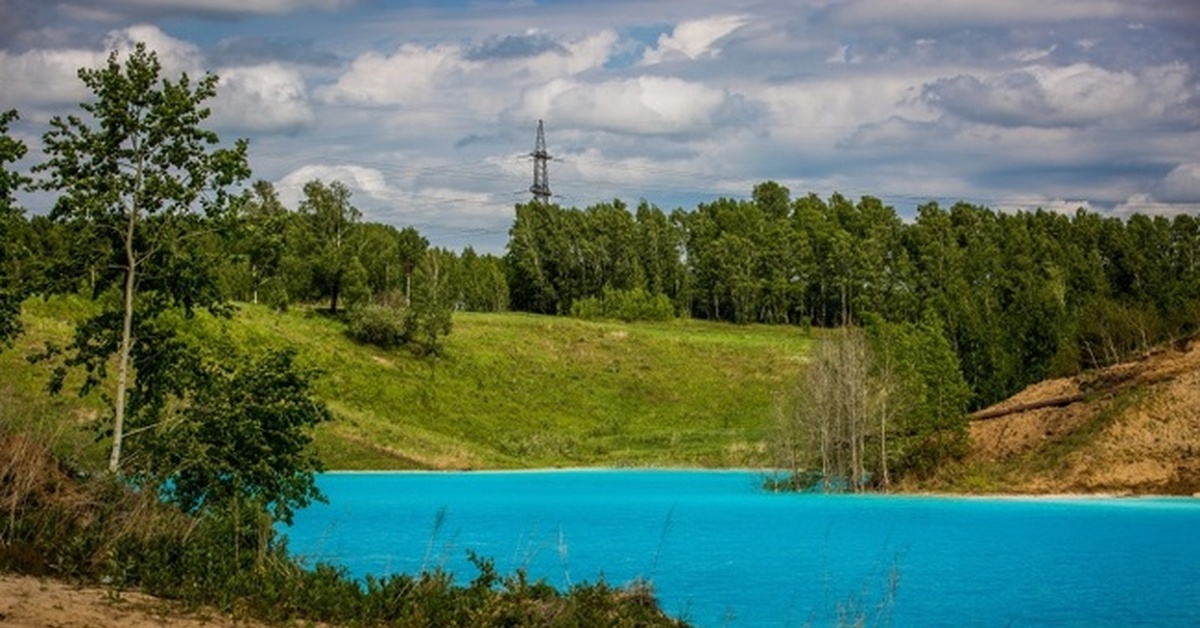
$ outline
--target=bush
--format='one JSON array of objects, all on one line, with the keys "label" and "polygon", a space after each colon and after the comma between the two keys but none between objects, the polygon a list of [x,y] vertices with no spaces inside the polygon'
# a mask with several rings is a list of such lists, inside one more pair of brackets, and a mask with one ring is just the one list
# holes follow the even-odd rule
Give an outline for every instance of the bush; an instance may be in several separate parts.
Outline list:
[{"label": "bush", "polygon": [[408,324],[404,309],[385,305],[366,304],[353,308],[348,315],[348,334],[357,341],[383,348],[390,348],[406,344],[408,337]]},{"label": "bush", "polygon": [[605,318],[621,320],[625,322],[642,321],[665,321],[674,318],[674,308],[669,298],[662,294],[652,294],[642,288],[627,290],[614,290],[606,287],[601,297],[589,297],[577,300],[572,304],[571,313],[574,317],[591,320]]}]

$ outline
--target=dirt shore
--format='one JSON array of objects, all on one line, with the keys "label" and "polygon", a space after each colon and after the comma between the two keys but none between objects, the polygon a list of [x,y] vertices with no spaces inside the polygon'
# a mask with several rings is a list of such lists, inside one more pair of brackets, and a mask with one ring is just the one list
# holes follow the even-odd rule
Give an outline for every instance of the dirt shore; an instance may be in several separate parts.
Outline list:
[{"label": "dirt shore", "polygon": [[146,628],[168,626],[186,628],[224,628],[238,626],[245,628],[266,628],[265,624],[236,620],[231,617],[211,611],[188,612],[179,605],[146,595],[132,592],[116,593],[103,588],[79,587],[52,580],[0,573],[0,628]]}]

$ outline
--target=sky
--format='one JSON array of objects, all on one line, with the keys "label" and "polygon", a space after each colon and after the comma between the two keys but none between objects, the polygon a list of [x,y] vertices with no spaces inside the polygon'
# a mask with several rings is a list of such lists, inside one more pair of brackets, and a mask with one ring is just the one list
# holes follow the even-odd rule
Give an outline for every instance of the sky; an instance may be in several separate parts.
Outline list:
[{"label": "sky", "polygon": [[[17,108],[22,118],[10,131],[32,149],[21,167],[40,161],[40,138],[52,116],[75,113],[90,94],[75,75],[78,68],[102,65],[110,50],[126,50],[140,40],[156,51],[168,75],[215,73],[221,78],[209,123],[225,142],[248,138],[253,178],[272,181],[289,207],[297,206],[304,183],[314,179],[347,184],[365,220],[418,228],[434,245],[502,254],[516,204],[530,199],[536,122],[545,123],[552,201],[578,208],[619,198],[633,207],[643,199],[668,211],[723,197],[748,198],[755,184],[771,179],[800,194],[876,195],[909,219],[921,203],[967,201],[1000,210],[1094,211],[1110,215],[1200,213],[1200,3],[1192,0],[824,0],[810,1],[616,0],[414,1],[382,0],[0,0],[0,110]],[[31,213],[45,212],[53,200],[44,194],[21,198]]]}]

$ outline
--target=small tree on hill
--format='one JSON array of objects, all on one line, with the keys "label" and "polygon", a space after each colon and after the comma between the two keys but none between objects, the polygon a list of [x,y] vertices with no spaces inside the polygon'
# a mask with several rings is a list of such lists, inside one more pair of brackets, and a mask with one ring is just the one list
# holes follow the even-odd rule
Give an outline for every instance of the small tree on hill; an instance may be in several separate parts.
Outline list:
[{"label": "small tree on hill", "polygon": [[359,295],[366,287],[366,272],[357,258],[358,234],[362,213],[350,203],[351,191],[338,180],[328,184],[314,179],[303,186],[304,196],[298,211],[307,224],[310,249],[314,261],[313,274],[319,294],[330,298],[330,311],[337,314],[340,299],[348,294]]},{"label": "small tree on hill", "polygon": [[454,279],[454,257],[452,253],[438,249],[431,249],[426,251],[414,273],[414,285],[411,306],[407,309],[408,337],[418,354],[433,355],[440,353],[442,347],[441,339],[450,333],[452,324],[453,298],[455,294]]}]

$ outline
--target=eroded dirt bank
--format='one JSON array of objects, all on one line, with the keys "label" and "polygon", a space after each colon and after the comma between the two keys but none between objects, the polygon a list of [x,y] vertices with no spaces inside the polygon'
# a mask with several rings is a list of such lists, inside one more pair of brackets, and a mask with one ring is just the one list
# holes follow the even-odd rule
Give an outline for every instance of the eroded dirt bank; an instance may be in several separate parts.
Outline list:
[{"label": "eroded dirt bank", "polygon": [[979,412],[970,426],[973,448],[967,462],[977,476],[986,478],[981,489],[1023,493],[1088,493],[1193,495],[1200,492],[1200,341],[1195,338],[1150,352],[1136,360],[1072,377],[1042,382],[995,406]]}]

